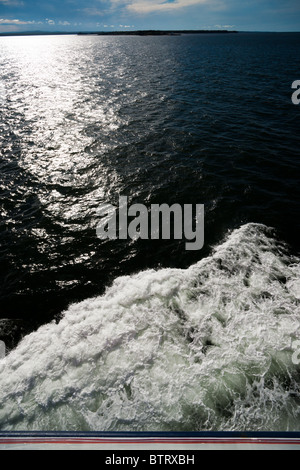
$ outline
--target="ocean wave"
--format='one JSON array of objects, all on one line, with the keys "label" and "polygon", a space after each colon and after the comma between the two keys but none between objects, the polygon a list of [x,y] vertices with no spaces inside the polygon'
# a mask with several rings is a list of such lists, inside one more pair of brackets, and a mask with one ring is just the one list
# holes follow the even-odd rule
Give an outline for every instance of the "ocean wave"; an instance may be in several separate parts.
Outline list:
[{"label": "ocean wave", "polygon": [[118,278],[102,297],[94,298],[71,306],[64,314],[59,324],[51,323],[24,338],[17,348],[0,362],[0,430],[134,431],[271,430],[300,430],[300,395],[299,380],[300,366],[293,363],[293,343],[300,338],[299,324],[300,312],[300,264],[298,258],[290,256],[268,227],[256,224],[247,224],[229,234],[224,242],[214,248],[212,255],[186,270],[174,269],[149,270],[135,275]]}]

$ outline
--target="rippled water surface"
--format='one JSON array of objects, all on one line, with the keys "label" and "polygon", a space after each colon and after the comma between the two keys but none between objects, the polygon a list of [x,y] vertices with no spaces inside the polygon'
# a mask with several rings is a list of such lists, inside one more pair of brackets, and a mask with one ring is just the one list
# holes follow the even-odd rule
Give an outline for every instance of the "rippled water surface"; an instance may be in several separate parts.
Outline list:
[{"label": "rippled water surface", "polygon": [[[299,368],[291,362],[291,344],[299,337],[299,107],[291,105],[292,82],[300,78],[299,56],[300,34],[239,34],[171,37],[117,37],[77,36],[0,38],[0,212],[0,333],[10,350],[23,336],[44,324],[43,328],[28,336],[2,363],[2,374],[0,429],[56,429],[57,425],[69,430],[181,430],[223,429],[278,430],[299,429]],[[186,252],[184,241],[100,241],[96,236],[97,210],[102,203],[118,204],[119,195],[127,195],[132,203],[205,204],[205,247],[199,252]]]}]

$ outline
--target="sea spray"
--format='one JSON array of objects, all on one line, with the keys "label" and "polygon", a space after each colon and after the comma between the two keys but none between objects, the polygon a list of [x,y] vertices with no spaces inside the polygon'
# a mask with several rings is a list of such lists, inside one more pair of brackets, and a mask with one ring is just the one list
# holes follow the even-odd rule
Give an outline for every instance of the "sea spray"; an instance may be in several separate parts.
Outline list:
[{"label": "sea spray", "polygon": [[141,431],[259,430],[272,431],[300,430],[299,365],[293,363],[293,343],[300,339],[299,323],[300,315],[300,266],[298,258],[288,256],[284,247],[274,238],[270,229],[261,225],[248,224],[232,232],[225,241],[214,249],[212,255],[186,270],[168,269],[146,271],[135,275],[118,278],[102,297],[90,299],[70,307],[59,324],[52,323],[25,337],[18,347],[0,362],[0,430]]}]

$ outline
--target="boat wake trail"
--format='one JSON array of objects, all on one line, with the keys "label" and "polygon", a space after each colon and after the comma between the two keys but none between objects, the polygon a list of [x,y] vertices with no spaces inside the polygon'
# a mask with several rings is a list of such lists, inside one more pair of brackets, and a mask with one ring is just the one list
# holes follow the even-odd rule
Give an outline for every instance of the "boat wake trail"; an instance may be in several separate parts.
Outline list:
[{"label": "boat wake trail", "polygon": [[0,430],[133,431],[181,431],[226,430],[271,431],[300,430],[300,389],[299,382],[300,366],[293,362],[293,344],[300,339],[300,264],[298,258],[291,257],[266,226],[254,224],[247,224],[232,232],[225,241],[214,249],[212,255],[186,270],[168,269],[146,271],[135,275],[118,278],[102,297],[90,299],[71,306],[65,313],[59,324],[51,323],[24,338],[17,348],[0,361]]}]

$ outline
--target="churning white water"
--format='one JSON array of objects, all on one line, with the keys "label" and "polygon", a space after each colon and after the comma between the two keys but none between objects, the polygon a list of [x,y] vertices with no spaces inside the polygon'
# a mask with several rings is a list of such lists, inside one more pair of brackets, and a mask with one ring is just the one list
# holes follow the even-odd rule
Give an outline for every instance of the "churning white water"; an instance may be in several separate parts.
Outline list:
[{"label": "churning white water", "polygon": [[215,248],[212,255],[187,270],[167,269],[142,272],[136,275],[118,278],[102,297],[90,299],[70,307],[59,324],[52,323],[25,337],[19,346],[0,362],[0,430],[59,430],[142,431],[261,430],[300,430],[300,366],[293,363],[293,343],[300,338],[300,260],[289,257],[273,237],[271,231],[262,225],[248,224],[231,233],[223,244]]}]

